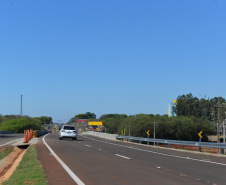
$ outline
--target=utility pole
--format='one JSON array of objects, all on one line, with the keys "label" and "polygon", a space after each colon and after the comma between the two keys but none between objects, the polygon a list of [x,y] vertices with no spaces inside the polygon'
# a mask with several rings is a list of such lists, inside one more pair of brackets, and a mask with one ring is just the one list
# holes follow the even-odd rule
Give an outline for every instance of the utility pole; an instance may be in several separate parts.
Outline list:
[{"label": "utility pole", "polygon": [[21,117],[23,112],[22,111],[22,99],[23,95],[21,95],[21,108],[20,113]]},{"label": "utility pole", "polygon": [[130,123],[129,125],[129,137],[130,135]]},{"label": "utility pole", "polygon": [[[223,142],[225,145],[225,128],[226,118],[223,122]],[[225,153],[225,149],[223,149],[223,153]]]},{"label": "utility pole", "polygon": [[[217,133],[218,139],[217,143],[220,143],[220,132],[219,128],[220,124],[220,97],[218,97],[218,115],[217,128],[218,132]],[[218,149],[218,154],[219,152],[219,147]]]},{"label": "utility pole", "polygon": [[225,145],[225,130],[226,118],[223,122],[223,142]]},{"label": "utility pole", "polygon": [[[216,122],[215,122],[217,126],[217,143],[220,143],[220,128],[219,130],[220,124],[220,107],[221,109],[220,102],[220,97],[218,97],[218,101],[217,106],[213,107],[215,108],[215,113],[216,115],[216,111],[218,115],[216,116],[218,117],[214,116],[216,118],[214,118]],[[220,149],[219,151],[219,147],[217,150],[217,153],[219,153]]]},{"label": "utility pole", "polygon": [[[154,121],[154,140],[155,138],[155,119]],[[154,141],[154,145],[155,147],[155,143]]]}]

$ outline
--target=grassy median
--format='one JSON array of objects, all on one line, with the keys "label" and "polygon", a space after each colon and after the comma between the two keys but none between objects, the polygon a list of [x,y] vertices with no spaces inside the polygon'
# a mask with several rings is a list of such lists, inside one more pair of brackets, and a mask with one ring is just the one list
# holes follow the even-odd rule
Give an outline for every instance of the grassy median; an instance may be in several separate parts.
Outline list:
[{"label": "grassy median", "polygon": [[7,156],[7,155],[13,151],[14,147],[11,145],[9,146],[5,146],[7,147],[0,148],[0,160]]},{"label": "grassy median", "polygon": [[29,184],[46,185],[46,179],[41,165],[37,158],[36,150],[34,145],[31,145],[27,150],[23,157],[23,158],[20,163],[16,170],[14,172],[12,176],[6,181],[1,184],[5,185],[18,185]]}]

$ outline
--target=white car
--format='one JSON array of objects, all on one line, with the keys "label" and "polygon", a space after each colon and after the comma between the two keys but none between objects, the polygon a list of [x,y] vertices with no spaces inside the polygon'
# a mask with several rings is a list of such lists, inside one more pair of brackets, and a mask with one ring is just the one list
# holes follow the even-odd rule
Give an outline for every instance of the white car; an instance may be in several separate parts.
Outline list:
[{"label": "white car", "polygon": [[62,140],[62,138],[72,138],[73,140],[77,140],[77,131],[75,127],[73,126],[68,125],[64,125],[60,128],[59,133],[59,139]]}]

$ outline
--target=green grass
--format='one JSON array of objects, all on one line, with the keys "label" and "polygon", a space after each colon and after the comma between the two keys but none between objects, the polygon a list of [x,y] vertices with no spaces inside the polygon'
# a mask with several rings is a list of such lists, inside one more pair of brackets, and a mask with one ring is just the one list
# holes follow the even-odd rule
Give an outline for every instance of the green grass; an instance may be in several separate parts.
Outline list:
[{"label": "green grass", "polygon": [[46,181],[41,164],[40,163],[37,158],[36,150],[33,144],[27,150],[23,157],[23,158],[20,163],[16,170],[14,172],[12,176],[6,181],[1,184],[6,185],[21,185],[28,184],[45,185],[47,184]]},{"label": "green grass", "polygon": [[13,151],[14,147],[12,145],[10,146],[5,147],[1,150],[0,151],[0,160],[4,158],[6,156]]}]

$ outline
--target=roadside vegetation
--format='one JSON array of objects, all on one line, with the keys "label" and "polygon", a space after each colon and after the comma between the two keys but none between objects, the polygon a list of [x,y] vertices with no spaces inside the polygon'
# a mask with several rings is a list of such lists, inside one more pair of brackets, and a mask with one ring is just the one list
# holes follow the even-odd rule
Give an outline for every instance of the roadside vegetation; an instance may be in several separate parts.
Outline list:
[{"label": "roadside vegetation", "polygon": [[183,140],[190,141],[198,141],[199,139],[198,133],[203,129],[203,142],[208,140],[207,136],[216,134],[216,130],[213,124],[209,121],[204,119],[193,117],[178,116],[172,117],[168,117],[168,115],[162,115],[164,116],[157,115],[137,114],[139,115],[125,117],[120,115],[114,115],[114,117],[108,117],[103,120],[105,124],[108,133],[113,133],[117,134],[122,135],[121,130],[123,130],[126,136],[130,135],[136,137],[147,137],[146,131],[150,130],[150,138],[154,138],[154,128],[155,130],[155,137],[159,139]]},{"label": "roadside vegetation", "polygon": [[107,133],[122,135],[121,130],[123,130],[123,134],[137,137],[147,137],[146,131],[150,130],[150,136],[148,137],[154,138],[154,129],[155,131],[155,137],[159,139],[185,140],[188,141],[198,141],[199,139],[198,132],[203,131],[202,135],[203,137],[202,141],[208,141],[208,136],[217,134],[217,121],[219,120],[220,125],[226,118],[226,101],[223,97],[205,98],[198,98],[189,93],[189,94],[177,96],[177,100],[173,107],[173,110],[176,116],[168,117],[168,115],[150,114],[143,114],[131,115],[129,116],[125,114],[106,114],[102,115],[99,119],[95,119],[96,115],[93,113],[88,112],[84,114],[80,114],[76,115],[70,119],[68,123],[71,124],[75,123],[77,119],[87,119],[86,126],[88,121],[98,120],[104,122],[106,129]]},{"label": "roadside vegetation", "polygon": [[81,119],[87,119],[91,121],[92,120],[96,120],[96,115],[95,114],[90,112],[86,112],[85,114],[78,114],[71,118],[67,123],[70,124],[72,124],[76,121],[74,120]]},{"label": "roadside vegetation", "polygon": [[1,147],[0,150],[0,161],[2,159],[12,152],[14,148],[11,144],[10,146]]},{"label": "roadside vegetation", "polygon": [[226,100],[222,97],[207,98],[203,98],[199,99],[200,98],[195,97],[190,93],[191,94],[181,95],[177,97],[177,102],[174,107],[174,112],[175,112],[177,116],[184,116],[189,117],[193,116],[197,118],[202,118],[206,120],[213,121],[217,121],[218,117],[218,113],[219,115],[219,121],[221,122],[226,119]]},{"label": "roadside vegetation", "polygon": [[27,150],[23,157],[23,158],[16,170],[15,170],[13,174],[8,180],[3,182],[2,184],[5,185],[26,184],[30,184],[43,185],[47,185],[44,173],[41,165],[37,158],[36,150],[34,145],[31,145]]},{"label": "roadside vegetation", "polygon": [[23,133],[25,129],[26,130],[30,129],[35,130],[41,130],[44,128],[44,124],[51,124],[52,122],[52,118],[50,117],[45,116],[32,118],[28,116],[11,115],[7,115],[3,116],[0,114],[0,131],[10,131],[16,133]]},{"label": "roadside vegetation", "polygon": [[172,139],[176,140],[197,141],[199,140],[199,136],[197,135],[202,129],[203,133],[203,141],[208,141],[208,136],[217,134],[217,127],[216,129],[217,122],[222,123],[226,118],[226,100],[221,97],[215,97],[211,99],[207,98],[200,98],[195,97],[191,94],[181,95],[177,97],[177,103],[175,103],[173,109],[176,116],[170,117],[167,115],[140,114],[129,116],[122,114],[108,114],[100,116],[100,120],[104,122],[108,133],[113,133],[122,134],[120,131],[124,130],[123,134],[140,137],[147,137],[146,131],[150,130],[150,137],[154,138],[154,127],[155,131],[156,138],[161,139]]}]

